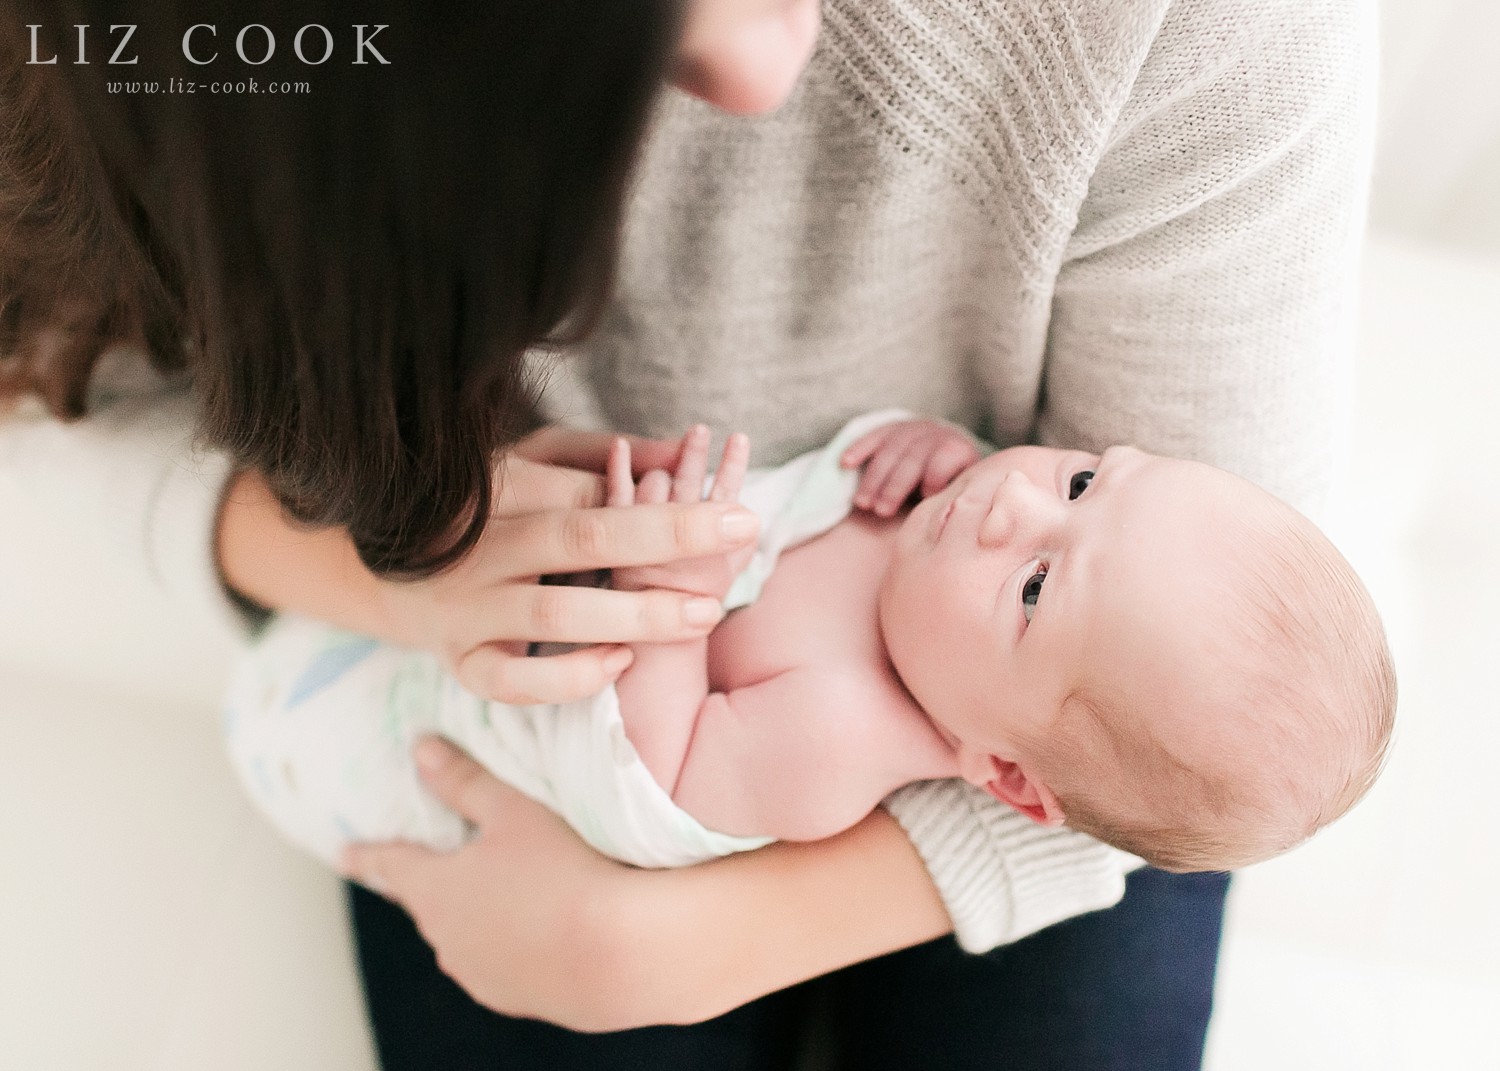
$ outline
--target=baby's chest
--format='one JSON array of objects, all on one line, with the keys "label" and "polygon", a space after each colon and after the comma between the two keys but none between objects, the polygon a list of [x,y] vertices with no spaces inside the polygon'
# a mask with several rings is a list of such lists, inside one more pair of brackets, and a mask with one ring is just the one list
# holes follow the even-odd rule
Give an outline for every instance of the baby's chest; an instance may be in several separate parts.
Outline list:
[{"label": "baby's chest", "polygon": [[872,672],[889,673],[878,629],[876,596],[889,555],[889,541],[894,525],[857,518],[844,521],[824,535],[783,553],[756,603],[732,613],[710,636],[708,663],[710,688],[722,691],[743,687],[801,665],[854,665]]}]

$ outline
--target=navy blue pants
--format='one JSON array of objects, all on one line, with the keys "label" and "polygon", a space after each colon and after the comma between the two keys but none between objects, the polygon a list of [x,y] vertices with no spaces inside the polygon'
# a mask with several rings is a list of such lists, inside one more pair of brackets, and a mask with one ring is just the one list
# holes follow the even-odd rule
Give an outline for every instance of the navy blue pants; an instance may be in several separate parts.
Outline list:
[{"label": "navy blue pants", "polygon": [[544,1023],[502,1017],[475,1004],[436,968],[434,957],[403,911],[354,886],[350,898],[368,1004],[384,1071],[657,1071],[784,1071],[805,1048],[824,1054],[815,1065],[845,1071],[1052,1071],[1192,1071],[1199,1068],[1209,1013],[1228,877],[1214,874],[1176,875],[1144,869],[1130,876],[1124,900],[1113,909],[1079,917],[983,956],[967,956],[949,937],[882,957],[763,998],[712,1021],[691,1027],[655,1027],[601,1035],[576,1034]]}]

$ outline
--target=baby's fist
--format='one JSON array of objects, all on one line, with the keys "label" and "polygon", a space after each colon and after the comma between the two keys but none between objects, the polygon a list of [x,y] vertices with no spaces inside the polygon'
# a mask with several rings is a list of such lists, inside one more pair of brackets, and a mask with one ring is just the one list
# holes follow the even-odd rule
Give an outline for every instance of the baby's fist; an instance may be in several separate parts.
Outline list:
[{"label": "baby's fist", "polygon": [[[731,435],[726,442],[720,463],[705,497],[710,431],[705,425],[696,425],[684,435],[673,473],[660,469],[649,470],[637,483],[633,480],[629,440],[617,438],[611,447],[606,470],[606,504],[610,506],[692,504],[705,500],[728,504],[737,502],[749,460],[749,440],[742,432]],[[671,589],[722,600],[736,576],[754,553],[754,544],[728,553],[659,564],[614,569],[612,582],[617,590],[638,591],[654,588]]]},{"label": "baby's fist", "polygon": [[882,517],[893,517],[919,487],[923,497],[931,496],[944,488],[961,472],[981,458],[975,440],[961,430],[941,422],[917,419],[884,425],[859,438],[844,453],[840,463],[846,468],[864,467],[854,498],[854,506]]}]

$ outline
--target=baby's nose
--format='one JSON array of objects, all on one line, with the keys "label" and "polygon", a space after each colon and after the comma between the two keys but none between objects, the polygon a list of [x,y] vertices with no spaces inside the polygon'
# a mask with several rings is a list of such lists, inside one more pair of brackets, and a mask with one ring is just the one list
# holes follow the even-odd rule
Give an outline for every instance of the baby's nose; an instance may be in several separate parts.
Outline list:
[{"label": "baby's nose", "polygon": [[996,488],[987,514],[980,527],[979,541],[982,546],[999,547],[1045,522],[1052,501],[1045,490],[1038,487],[1019,471],[1013,470],[1004,477]]}]

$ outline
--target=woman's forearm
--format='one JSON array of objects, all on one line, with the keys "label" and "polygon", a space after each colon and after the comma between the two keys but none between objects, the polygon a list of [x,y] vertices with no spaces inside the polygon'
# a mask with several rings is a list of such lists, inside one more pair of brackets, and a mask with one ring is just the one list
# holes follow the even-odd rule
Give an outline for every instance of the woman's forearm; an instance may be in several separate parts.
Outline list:
[{"label": "woman's forearm", "polygon": [[310,529],[294,524],[287,516],[261,475],[246,469],[233,477],[225,492],[216,533],[217,558],[224,581],[236,593],[258,605],[276,611],[290,611],[396,643],[410,642],[390,615],[382,592],[382,581],[363,566],[348,535],[342,529]]},{"label": "woman's forearm", "polygon": [[[266,608],[297,613],[402,646],[430,652],[473,695],[513,703],[560,702],[595,694],[619,676],[631,656],[620,644],[680,642],[704,636],[719,618],[718,602],[711,600],[709,616],[694,613],[703,598],[677,590],[618,591],[538,583],[541,576],[660,564],[728,554],[754,542],[758,530],[754,514],[730,503],[711,502],[646,505],[626,510],[601,508],[603,481],[599,475],[531,460],[518,452],[498,461],[487,523],[472,549],[450,567],[421,579],[400,581],[373,574],[360,560],[349,535],[339,528],[307,529],[290,522],[265,479],[251,471],[233,478],[223,498],[215,544],[220,575],[233,591]],[[524,655],[532,642],[580,645],[566,653],[530,659]]]},{"label": "woman's forearm", "polygon": [[[408,844],[354,845],[345,856],[345,871],[405,906],[436,951],[444,971],[481,1003],[507,1014],[543,1019],[577,1030],[610,1031],[652,1024],[698,1022],[783,987],[950,932],[952,917],[911,839],[883,807],[835,838],[806,843],[785,842],[692,867],[655,871],[631,868],[595,853],[552,812],[496,779],[472,757],[436,739],[419,748],[418,763],[428,790],[475,826],[476,838],[455,853],[437,853]],[[1014,838],[987,832],[976,841],[964,805],[938,800],[937,808],[966,830],[962,847],[1006,857],[997,871],[963,872],[956,888],[951,866],[940,867],[962,913],[988,912],[997,916],[988,926],[969,922],[974,950],[1017,939],[1063,918],[1108,906],[1119,899],[1127,857],[1069,830],[1044,830],[1020,816],[1027,832]],[[944,826],[921,795],[902,821],[922,828]],[[1037,838],[1073,838],[1093,847],[1053,851]]]},{"label": "woman's forearm", "polygon": [[344,854],[344,871],[398,902],[409,911],[446,972],[479,1002],[504,1013],[547,1020],[580,1031],[611,1031],[651,1024],[701,1021],[761,995],[857,961],[947,933],[949,921],[918,856],[896,823],[880,810],[836,838],[805,844],[784,843],[689,868],[655,871],[631,868],[595,853],[551,811],[496,779],[470,756],[435,738],[418,747],[417,762],[429,791],[475,825],[476,838],[454,853],[438,853],[413,844],[354,845]]},{"label": "woman's forearm", "polygon": [[610,1030],[653,1023],[701,1021],[766,994],[835,969],[946,934],[952,927],[940,898],[909,839],[889,815],[878,809],[856,826],[834,838],[805,844],[783,843],[684,870],[646,873],[621,925],[600,939],[614,944],[611,961],[628,965],[600,994],[600,1016]]}]

